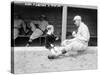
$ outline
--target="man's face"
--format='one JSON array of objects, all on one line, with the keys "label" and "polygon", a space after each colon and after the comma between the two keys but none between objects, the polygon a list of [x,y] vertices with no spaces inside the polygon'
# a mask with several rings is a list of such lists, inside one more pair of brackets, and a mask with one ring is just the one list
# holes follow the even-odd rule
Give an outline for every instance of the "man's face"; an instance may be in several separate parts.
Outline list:
[{"label": "man's face", "polygon": [[80,20],[75,20],[74,23],[76,26],[80,26]]}]

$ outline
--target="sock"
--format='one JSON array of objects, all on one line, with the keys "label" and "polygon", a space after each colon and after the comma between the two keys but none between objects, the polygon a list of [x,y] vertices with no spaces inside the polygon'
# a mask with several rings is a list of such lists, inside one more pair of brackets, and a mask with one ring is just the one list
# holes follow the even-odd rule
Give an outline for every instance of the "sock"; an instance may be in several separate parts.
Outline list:
[{"label": "sock", "polygon": [[27,44],[29,44],[29,46],[32,42],[32,40],[29,40]]}]

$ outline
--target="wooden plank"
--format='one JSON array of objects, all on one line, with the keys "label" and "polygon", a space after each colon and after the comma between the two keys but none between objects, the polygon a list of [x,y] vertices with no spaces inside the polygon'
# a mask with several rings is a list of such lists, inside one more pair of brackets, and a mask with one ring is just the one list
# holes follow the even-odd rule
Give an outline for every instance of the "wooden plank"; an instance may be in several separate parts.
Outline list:
[{"label": "wooden plank", "polygon": [[[28,2],[18,1],[14,1],[15,4],[24,5],[25,5],[25,2],[27,6],[28,5],[33,6],[35,4],[33,3],[38,4],[40,4],[45,6],[48,5],[54,7],[52,6],[59,7],[65,6],[68,5],[66,6],[70,7],[83,8],[90,9],[97,9],[99,8],[95,5],[82,5],[72,4],[68,4],[64,3],[66,4],[55,3],[48,3],[44,2],[46,3],[42,2],[31,2],[26,1]],[[42,6],[36,5],[40,7]]]},{"label": "wooden plank", "polygon": [[66,27],[67,23],[67,6],[63,6],[62,15],[62,32],[61,41],[64,41],[66,38],[66,31],[67,27],[66,29],[67,25]]}]

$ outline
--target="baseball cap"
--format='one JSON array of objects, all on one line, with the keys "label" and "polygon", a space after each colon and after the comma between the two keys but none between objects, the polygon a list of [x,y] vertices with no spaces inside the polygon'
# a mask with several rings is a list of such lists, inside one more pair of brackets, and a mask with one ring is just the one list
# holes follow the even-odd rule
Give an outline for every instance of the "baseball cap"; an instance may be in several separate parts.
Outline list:
[{"label": "baseball cap", "polygon": [[76,15],[73,20],[75,21],[76,20],[81,20],[82,19],[81,16],[77,15]]}]

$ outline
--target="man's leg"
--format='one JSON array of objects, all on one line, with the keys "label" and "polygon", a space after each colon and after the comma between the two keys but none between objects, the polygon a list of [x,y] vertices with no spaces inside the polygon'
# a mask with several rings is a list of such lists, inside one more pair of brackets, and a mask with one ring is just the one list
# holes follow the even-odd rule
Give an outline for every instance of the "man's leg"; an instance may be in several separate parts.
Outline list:
[{"label": "man's leg", "polygon": [[51,49],[50,48],[51,53],[52,54],[47,57],[50,59],[54,59],[59,57],[60,56],[65,55],[63,54],[67,53],[66,49],[65,51],[63,46],[61,51],[61,47],[60,49],[56,47],[55,47]]},{"label": "man's leg", "polygon": [[62,55],[66,54],[69,49],[70,51],[70,45],[67,45],[66,42],[67,42],[66,39],[63,43],[63,46],[59,47],[60,48],[55,47],[50,50],[52,54],[53,55],[48,56],[49,59],[53,59],[57,58]]},{"label": "man's leg", "polygon": [[18,29],[14,28],[14,40],[18,37],[19,31]]},{"label": "man's leg", "polygon": [[67,39],[69,40],[64,40],[61,44],[61,46],[65,46],[70,44],[70,42],[71,44],[74,39]]},{"label": "man's leg", "polygon": [[65,46],[65,49],[67,52],[66,56],[67,54],[68,56],[71,55],[77,55],[79,50],[81,50],[83,48],[82,44],[78,41],[77,40],[73,40],[70,44]]},{"label": "man's leg", "polygon": [[69,55],[69,54],[72,49],[72,44],[70,42],[70,44],[65,46],[61,46],[57,53],[56,52],[56,56],[57,56],[66,55],[64,54],[68,55]]},{"label": "man's leg", "polygon": [[85,44],[76,40],[77,41],[74,41],[72,46],[73,48],[70,53],[72,55],[76,55],[80,52],[84,52],[86,49],[88,45]]},{"label": "man's leg", "polygon": [[71,40],[66,40],[62,42],[60,52],[61,50],[61,54],[65,54],[69,51],[71,50],[72,46],[73,39],[69,39]]},{"label": "man's leg", "polygon": [[26,46],[28,46],[32,43],[32,39],[33,40],[40,37],[43,33],[41,30],[37,29],[32,33],[32,36],[31,34],[30,38]]},{"label": "man's leg", "polygon": [[27,47],[31,45],[33,40],[33,35],[36,33],[33,32],[30,37],[27,44],[26,45]]},{"label": "man's leg", "polygon": [[32,41],[32,39],[29,39],[29,40],[26,46],[27,46],[27,47],[31,45]]},{"label": "man's leg", "polygon": [[[58,53],[57,51],[56,56],[59,56],[65,54],[68,56],[70,55],[74,55],[78,54],[78,51],[81,50],[85,49],[86,48],[83,44],[78,41],[74,39],[73,39],[69,41],[65,41],[64,40],[63,45],[59,51],[58,49]],[[70,43],[67,43],[68,42]]]}]

